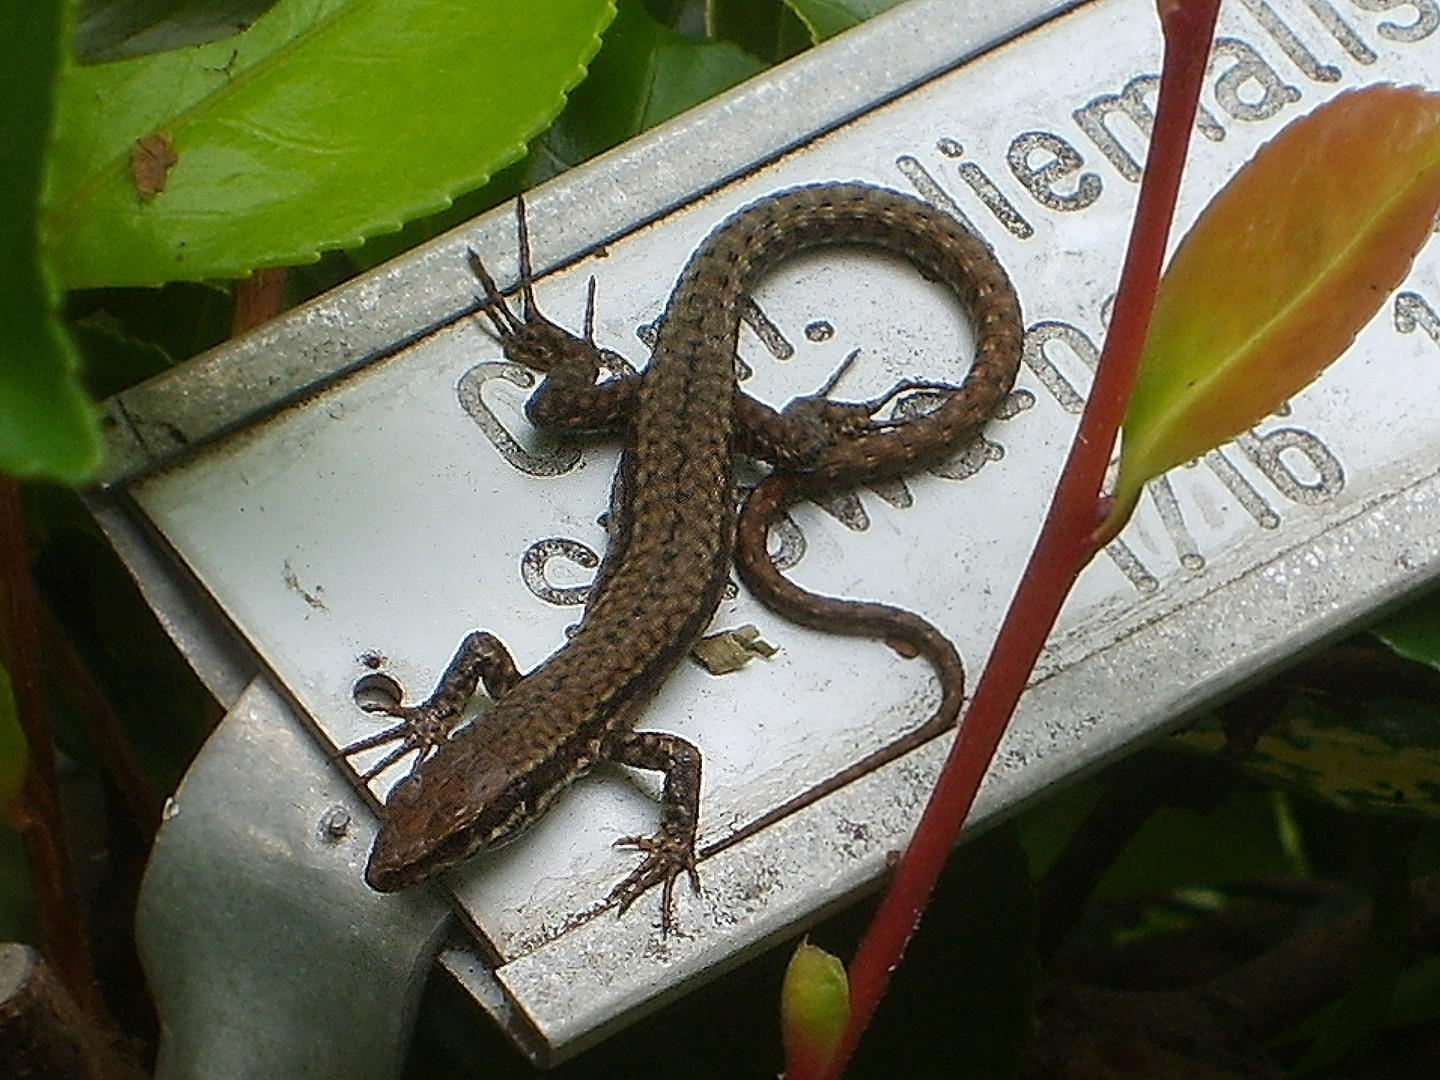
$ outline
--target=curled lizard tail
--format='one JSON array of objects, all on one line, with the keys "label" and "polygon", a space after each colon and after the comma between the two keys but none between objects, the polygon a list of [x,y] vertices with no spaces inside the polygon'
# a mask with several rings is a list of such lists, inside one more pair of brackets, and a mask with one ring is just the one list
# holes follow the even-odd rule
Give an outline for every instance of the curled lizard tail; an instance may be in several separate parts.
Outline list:
[{"label": "curled lizard tail", "polygon": [[826,632],[883,639],[904,656],[924,656],[936,672],[943,693],[940,702],[925,723],[705,848],[703,858],[729,847],[928,742],[954,725],[964,701],[965,677],[963,663],[954,645],[933,625],[909,611],[882,603],[839,599],[808,592],[781,575],[767,551],[767,538],[771,523],[782,510],[804,495],[792,474],[775,473],[750,492],[739,516],[735,549],[736,568],[747,589],[768,608],[794,623]]}]

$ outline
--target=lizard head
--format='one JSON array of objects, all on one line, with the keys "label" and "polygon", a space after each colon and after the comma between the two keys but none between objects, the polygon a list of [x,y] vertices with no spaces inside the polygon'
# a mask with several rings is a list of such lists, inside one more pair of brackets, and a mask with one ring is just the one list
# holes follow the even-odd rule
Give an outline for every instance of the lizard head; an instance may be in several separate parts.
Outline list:
[{"label": "lizard head", "polygon": [[391,790],[381,816],[381,825],[365,873],[365,881],[379,892],[393,892],[421,882],[468,859],[472,855],[512,839],[533,816],[521,793],[523,778],[484,762],[471,769],[441,753],[423,763]]}]

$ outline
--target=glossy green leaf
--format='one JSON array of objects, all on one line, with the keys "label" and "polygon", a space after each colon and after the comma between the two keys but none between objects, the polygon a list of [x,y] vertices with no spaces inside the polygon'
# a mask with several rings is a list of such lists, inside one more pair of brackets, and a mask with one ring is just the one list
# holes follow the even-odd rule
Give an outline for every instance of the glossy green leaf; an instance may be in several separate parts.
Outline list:
[{"label": "glossy green leaf", "polygon": [[[705,33],[710,40],[733,43],[748,53],[770,63],[777,63],[798,53],[814,44],[815,39],[791,6],[779,0],[712,0],[706,6]],[[647,6],[655,10],[654,0],[647,0]]]},{"label": "glossy green leaf", "polygon": [[1172,805],[1160,808],[1138,830],[1095,887],[1096,897],[1117,898],[1160,895],[1185,886],[1210,886],[1294,874],[1296,869],[1282,842],[1277,819],[1277,805],[1269,793],[1236,792],[1211,810]]},{"label": "glossy green leaf", "polygon": [[100,459],[94,417],[79,383],[74,349],[55,315],[55,294],[40,260],[37,217],[59,57],[64,33],[62,3],[14,3],[0,5],[0,114],[5,117],[4,137],[0,141],[0,291],[0,436],[0,469],[17,476],[40,477],[73,483],[88,479]]},{"label": "glossy green leaf", "polygon": [[1440,202],[1440,94],[1379,85],[1343,94],[1285,128],[1248,163],[1215,198],[1177,250],[1161,283],[1126,421],[1113,517],[1130,512],[1144,482],[1225,442],[1280,406],[1343,352],[1405,274],[1432,229]]},{"label": "glossy green leaf", "polygon": [[641,0],[619,0],[617,18],[606,34],[604,47],[592,63],[590,80],[576,90],[564,114],[542,141],[549,155],[568,166],[584,160],[674,116],[764,70],[763,62],[731,43],[694,41],[659,24],[650,16]]},{"label": "glossy green leaf", "polygon": [[[525,145],[560,113],[567,91],[579,82],[614,11],[612,0],[504,0],[457,4],[443,0],[283,0],[245,33],[210,45],[66,71],[61,88],[45,213],[45,241],[61,284],[69,288],[241,276],[258,267],[311,261],[324,249],[355,245],[368,236],[395,230],[406,220],[439,210],[524,153]],[[144,139],[164,188],[151,194],[132,175],[132,160]]]},{"label": "glossy green leaf", "polygon": [[590,64],[588,77],[572,93],[563,113],[532,146],[528,157],[484,189],[457,200],[452,208],[409,225],[399,234],[379,238],[353,254],[358,265],[371,267],[500,203],[632,137],[762,71],[766,65],[732,43],[694,41],[659,24],[640,0],[617,0],[618,15],[605,34],[603,47]]}]

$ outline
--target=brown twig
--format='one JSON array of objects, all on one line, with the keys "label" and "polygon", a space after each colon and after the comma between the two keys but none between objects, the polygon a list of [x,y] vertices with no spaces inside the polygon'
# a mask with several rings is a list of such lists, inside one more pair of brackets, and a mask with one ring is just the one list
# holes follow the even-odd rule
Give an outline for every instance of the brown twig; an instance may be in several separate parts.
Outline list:
[{"label": "brown twig", "polygon": [[29,947],[12,942],[0,944],[0,1025],[0,1059],[10,1076],[44,1078],[48,1080],[146,1080],[148,1074],[128,1057],[114,1030],[80,1008],[41,958]]},{"label": "brown twig", "polygon": [[29,856],[45,953],[74,999],[94,1017],[106,1017],[94,976],[64,838],[63,819],[56,780],[54,752],[48,723],[38,636],[39,619],[29,568],[18,482],[0,474],[0,638],[5,666],[10,674],[19,721],[29,749],[20,805],[13,810]]},{"label": "brown twig", "polygon": [[106,772],[147,841],[152,840],[160,822],[164,799],[145,774],[138,757],[102,690],[53,616],[43,606],[38,608],[40,634],[54,684],[73,694],[91,741],[99,755]]}]

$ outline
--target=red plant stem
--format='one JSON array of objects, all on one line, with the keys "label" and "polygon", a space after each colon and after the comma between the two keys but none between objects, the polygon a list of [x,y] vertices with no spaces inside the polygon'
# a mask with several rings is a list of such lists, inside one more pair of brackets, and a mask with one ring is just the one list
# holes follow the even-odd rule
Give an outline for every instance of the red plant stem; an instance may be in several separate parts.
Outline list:
[{"label": "red plant stem", "polygon": [[285,289],[288,279],[288,267],[258,269],[248,277],[235,281],[231,335],[237,336],[273,318],[283,310]]},{"label": "red plant stem", "polygon": [[1127,255],[1110,327],[1078,431],[1044,525],[937,785],[850,968],[851,1015],[847,1031],[825,1076],[839,1078],[879,1002],[958,835],[1042,647],[1080,570],[1099,549],[1091,535],[1100,519],[1101,486],[1133,383],[1154,299],[1220,0],[1160,0],[1165,56],[1156,118]]},{"label": "red plant stem", "polygon": [[54,754],[46,714],[45,692],[38,640],[38,610],[29,573],[18,482],[0,474],[0,646],[11,679],[17,714],[29,752],[18,806],[10,808],[25,842],[32,873],[45,955],[76,1002],[97,1018],[106,1018],[90,962],[85,933],[63,837],[63,819],[57,785]]}]

